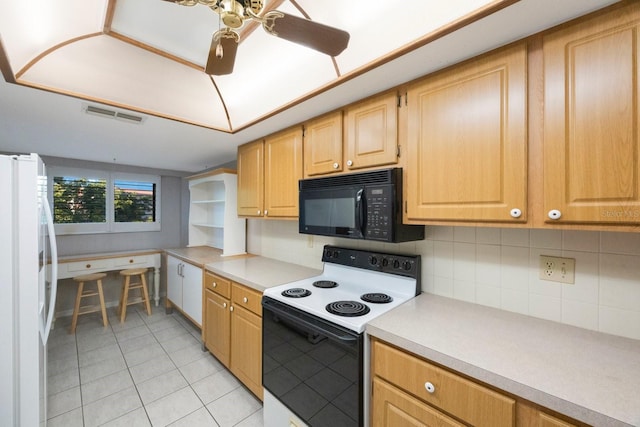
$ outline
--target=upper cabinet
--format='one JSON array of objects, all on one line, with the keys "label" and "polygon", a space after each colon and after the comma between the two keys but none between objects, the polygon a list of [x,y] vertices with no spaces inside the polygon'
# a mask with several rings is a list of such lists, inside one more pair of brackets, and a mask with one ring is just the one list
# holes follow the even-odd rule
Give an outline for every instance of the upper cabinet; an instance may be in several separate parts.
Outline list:
[{"label": "upper cabinet", "polygon": [[304,126],[304,176],[307,177],[343,171],[343,116],[341,110],[308,122]]},{"label": "upper cabinet", "polygon": [[326,174],[353,171],[365,168],[372,168],[397,164],[399,152],[398,141],[398,94],[389,92],[346,107],[343,111],[334,112],[306,123],[304,129],[304,176],[309,177]]},{"label": "upper cabinet", "polygon": [[640,152],[638,126],[640,118],[638,64],[640,49],[640,3],[631,2],[626,5],[546,35],[543,40],[544,68],[544,140],[543,145],[544,219],[547,223],[620,224],[640,224]]},{"label": "upper cabinet", "polygon": [[344,114],[345,140],[345,165],[349,170],[397,164],[399,152],[398,141],[398,94],[393,91],[347,107]]},{"label": "upper cabinet", "polygon": [[224,256],[231,255],[244,254],[246,249],[245,242],[245,235],[246,231],[245,220],[238,217],[236,210],[237,184],[237,176],[234,170],[220,169],[189,177],[190,202],[189,213],[189,246],[211,246],[222,250]]},{"label": "upper cabinet", "polygon": [[238,215],[250,217],[259,217],[263,216],[264,185],[264,142],[260,140],[237,147],[238,149],[237,163],[238,173],[238,186],[237,207]]},{"label": "upper cabinet", "polygon": [[303,157],[302,148],[302,127],[297,127],[270,136],[262,140],[240,146],[238,150],[238,214],[242,216],[255,217],[282,218],[298,218],[298,180],[303,178],[302,161]]},{"label": "upper cabinet", "polygon": [[451,68],[410,85],[407,92],[407,122],[408,152],[405,192],[407,203],[407,216],[408,220],[525,222],[527,211],[527,44],[521,43]]}]

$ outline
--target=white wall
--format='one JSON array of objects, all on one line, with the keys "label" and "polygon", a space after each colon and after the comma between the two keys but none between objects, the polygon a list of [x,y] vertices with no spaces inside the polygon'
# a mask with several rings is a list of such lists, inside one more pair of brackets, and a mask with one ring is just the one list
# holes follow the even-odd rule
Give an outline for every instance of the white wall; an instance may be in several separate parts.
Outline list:
[{"label": "white wall", "polygon": [[[640,339],[640,233],[628,233],[459,227],[427,226],[425,240],[400,244],[385,244],[301,235],[297,231],[298,221],[249,220],[248,225],[248,252],[321,269],[321,252],[324,244],[363,248],[391,252],[421,253],[423,270],[422,285],[423,291],[603,332]],[[541,254],[576,258],[576,273],[575,284],[567,285],[540,280],[538,276],[539,258]]]}]

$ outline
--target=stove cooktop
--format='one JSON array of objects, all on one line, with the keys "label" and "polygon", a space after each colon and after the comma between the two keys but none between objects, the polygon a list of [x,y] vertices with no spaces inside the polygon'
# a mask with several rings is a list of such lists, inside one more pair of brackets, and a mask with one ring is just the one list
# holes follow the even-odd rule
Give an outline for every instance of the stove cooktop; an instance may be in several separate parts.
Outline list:
[{"label": "stove cooktop", "polygon": [[363,332],[367,322],[407,301],[420,293],[420,256],[391,254],[336,247],[327,245],[323,252],[324,267],[321,275],[265,289],[264,295],[305,312],[337,324],[359,333]]}]

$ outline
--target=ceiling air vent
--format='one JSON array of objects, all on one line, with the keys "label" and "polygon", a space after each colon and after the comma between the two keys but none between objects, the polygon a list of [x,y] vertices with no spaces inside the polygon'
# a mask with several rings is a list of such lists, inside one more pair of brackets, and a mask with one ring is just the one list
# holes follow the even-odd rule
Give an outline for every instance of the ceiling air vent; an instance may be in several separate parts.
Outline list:
[{"label": "ceiling air vent", "polygon": [[141,124],[145,119],[144,117],[104,108],[91,105],[83,105],[83,110],[88,114],[94,115],[107,118],[110,118],[136,124]]}]

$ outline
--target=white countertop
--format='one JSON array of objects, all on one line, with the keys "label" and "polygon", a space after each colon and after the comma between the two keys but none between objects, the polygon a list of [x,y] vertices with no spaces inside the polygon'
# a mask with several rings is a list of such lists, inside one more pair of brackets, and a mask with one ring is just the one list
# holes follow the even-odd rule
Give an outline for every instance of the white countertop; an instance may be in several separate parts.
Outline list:
[{"label": "white countertop", "polygon": [[594,426],[640,426],[640,341],[610,335],[425,293],[370,322],[367,327],[367,333],[423,357],[500,389]]},{"label": "white countertop", "polygon": [[248,257],[229,259],[222,259],[218,261],[206,264],[205,268],[213,273],[221,275],[229,279],[262,292],[267,288],[315,276],[321,274],[321,270],[311,268],[259,256]]}]

